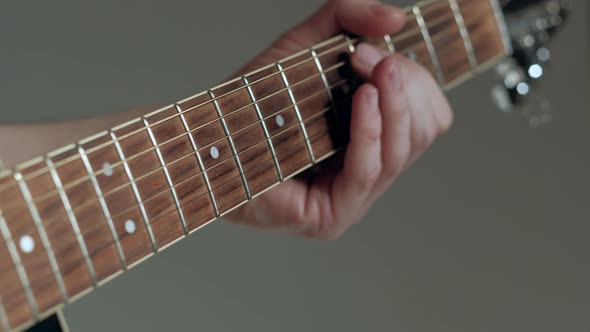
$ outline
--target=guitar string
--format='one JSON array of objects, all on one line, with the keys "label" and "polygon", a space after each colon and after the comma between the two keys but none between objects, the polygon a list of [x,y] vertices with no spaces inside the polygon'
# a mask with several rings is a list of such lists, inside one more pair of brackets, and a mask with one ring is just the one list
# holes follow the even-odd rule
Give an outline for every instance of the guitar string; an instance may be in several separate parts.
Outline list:
[{"label": "guitar string", "polygon": [[266,142],[266,140],[263,142],[261,143],[264,143]]},{"label": "guitar string", "polygon": [[[241,107],[226,114],[222,117],[228,117],[255,105],[260,102],[284,92],[288,92],[289,88],[283,88],[267,96],[260,98],[256,101]],[[176,139],[183,137],[187,134],[185,133],[137,153],[126,158],[126,161],[130,161],[152,151],[172,142]],[[291,89],[312,79],[321,77],[324,74],[326,74],[347,64],[341,62],[319,73],[315,74],[305,79],[290,85]],[[103,174],[105,170],[98,170],[86,176],[70,181],[64,185],[62,189],[68,189],[88,180],[93,176],[97,176]],[[56,189],[35,197],[34,202],[36,203],[54,195],[59,191]],[[29,181],[36,176],[42,175],[46,168],[42,168],[31,173],[24,177],[25,181]],[[218,118],[192,129],[187,133],[192,133],[220,120],[220,118]],[[454,32],[446,30],[437,34],[433,39],[441,39]],[[63,160],[54,163],[56,169],[68,162],[80,158],[77,154],[72,160]],[[399,53],[407,52],[421,45],[423,42],[419,42],[403,49]],[[124,161],[120,161],[109,165],[110,170],[122,165]],[[0,191],[9,189],[15,185],[10,183],[9,187],[1,188]],[[331,49],[338,49],[347,45],[344,43]],[[136,132],[140,133],[145,132],[146,128],[151,127],[149,126]],[[84,151],[90,156],[91,149]],[[113,142],[109,142],[102,147],[107,147]],[[124,138],[119,138],[118,141],[121,142]],[[156,125],[156,122],[150,126]]]},{"label": "guitar string", "polygon": [[[53,190],[36,197],[33,201],[36,204],[55,195],[59,190]],[[62,190],[67,190],[89,179],[89,176],[70,181],[68,184],[63,186]],[[196,128],[188,132],[175,137],[157,145],[158,148],[182,138],[191,133],[200,129]],[[318,77],[341,67],[346,63],[340,62],[324,71],[313,76],[312,78]],[[159,167],[133,180],[136,183],[145,178],[165,168],[163,167]],[[213,145],[228,138],[227,135],[198,149],[200,152]],[[231,134],[233,136],[253,126],[260,125],[262,121],[259,120]],[[154,150],[156,148],[151,148],[125,159],[127,162],[143,154]],[[263,119],[265,121],[279,113],[280,113],[294,106],[288,106],[279,110]],[[110,190],[105,196],[129,185],[131,180],[123,185]],[[284,88],[268,96],[264,97],[264,99],[282,92],[288,91],[288,88]],[[110,169],[113,169],[123,164],[123,161],[112,164]],[[309,77],[290,86],[294,87],[309,80]],[[103,174],[103,170],[91,173],[93,177]],[[184,156],[164,166],[168,167],[173,163],[188,156]],[[444,37],[448,34],[444,31],[439,33],[438,37]],[[246,105],[246,107],[254,106],[256,104],[254,103]],[[80,209],[86,205],[78,206],[74,210]],[[44,225],[50,225],[52,221],[47,221]],[[412,48],[407,48],[400,51],[405,52]],[[304,99],[299,101],[300,104],[308,100]],[[258,99],[256,103],[260,102],[263,99]],[[203,171],[205,172],[210,171],[210,168]],[[25,212],[27,208],[26,207],[21,211]],[[202,170],[199,174],[200,176],[203,172]],[[457,38],[457,36],[453,36],[453,38]],[[14,206],[17,203],[13,203]],[[324,91],[319,92],[323,93]],[[218,163],[222,164],[223,162]]]},{"label": "guitar string", "polygon": [[[185,113],[206,105],[237,92],[248,88],[248,87],[265,80],[276,75],[280,75],[280,71],[261,78],[248,84],[235,89],[215,97],[202,103],[187,109],[182,112],[150,124],[147,128],[152,127],[179,116],[183,113]],[[399,43],[405,39],[417,37],[421,37],[421,30],[419,26],[415,28],[390,38],[393,43]],[[427,28],[431,28],[442,22],[449,19],[453,19],[454,15],[444,15],[428,22]],[[42,168],[24,176],[24,180],[29,180],[46,172],[48,168]],[[314,62],[313,57],[299,62],[285,68],[284,71],[296,68],[308,62]],[[55,163],[55,168],[79,158],[79,156],[72,156],[59,161]],[[86,151],[88,154],[107,146],[114,144],[113,142],[107,142],[91,148]],[[323,56],[343,47],[347,43],[342,43],[335,47],[327,50],[317,55],[319,57]],[[142,128],[121,136],[118,140],[122,140],[135,134],[143,132],[146,128]],[[440,0],[441,2],[432,3],[430,6],[440,7],[448,2]],[[424,15],[432,12],[439,8],[434,8],[428,7],[422,14]],[[248,76],[256,73],[261,70],[270,68],[266,66],[245,75],[243,76]],[[361,38],[354,38],[350,41],[354,43],[365,41]],[[232,79],[218,87],[222,87],[235,81],[237,79]],[[294,55],[303,55],[309,50],[304,50]],[[165,110],[174,106],[168,105],[160,110]],[[0,192],[6,188],[0,186]],[[408,13],[409,16],[416,16],[412,13]],[[343,36],[339,35],[333,38],[339,37],[343,38]],[[197,98],[200,94],[190,98]],[[220,119],[214,119],[211,123]],[[140,121],[138,119],[131,121]]]},{"label": "guitar string", "polygon": [[[155,218],[153,222],[150,225],[162,220],[165,216],[179,212],[175,209],[166,214],[161,214]],[[189,204],[208,195],[207,193],[197,197],[181,206],[184,207]],[[224,186],[227,183],[233,181],[239,177],[235,177],[220,185],[220,187]],[[108,243],[103,249],[107,247],[114,244],[114,240]],[[100,252],[102,249],[94,250],[92,256],[90,257],[94,257],[95,253]],[[305,151],[304,147],[299,146],[296,152],[298,152],[302,150]],[[145,224],[139,223],[140,229],[145,227]],[[78,265],[76,267],[81,264],[85,264],[84,260],[80,260]],[[257,144],[265,144],[268,140],[264,140]],[[126,236],[132,236],[130,235],[124,235],[120,239],[121,242]],[[290,128],[294,128],[298,126],[298,123],[290,127]],[[310,138],[310,140],[314,140],[316,138]],[[164,191],[169,191],[172,189],[167,189]],[[285,132],[289,130],[289,129],[282,131]],[[75,245],[74,241],[70,241]],[[270,159],[266,161],[273,161]],[[308,118],[303,121],[309,120]],[[329,127],[326,131],[330,129]],[[324,135],[319,135],[320,137]],[[228,158],[228,160],[230,159],[232,158]],[[38,287],[35,288],[38,289]],[[198,176],[201,174],[197,175]]]},{"label": "guitar string", "polygon": [[[160,194],[161,193],[156,193],[156,194],[146,199],[149,200]],[[206,170],[206,171],[211,169],[215,167],[224,163],[225,161],[221,162],[219,164],[212,167]],[[53,222],[57,222],[58,221],[56,217],[56,220],[52,220],[54,221],[47,223],[45,223],[45,226],[52,223]],[[202,173],[202,172],[198,174],[197,173],[196,177],[200,176]],[[284,111],[285,109],[282,110],[275,113],[275,114]],[[166,191],[166,192],[171,190],[171,188],[164,191]],[[226,160],[229,160],[233,157],[230,157]],[[262,143],[266,143],[266,139],[265,141],[261,142]],[[125,186],[129,185],[130,182],[125,185]],[[291,107],[292,106],[288,107],[287,108],[287,109]],[[266,118],[268,118],[272,116],[272,115],[268,117]],[[155,170],[158,171],[159,169]],[[285,130],[286,131],[289,129]],[[194,154],[189,154],[192,155]],[[206,195],[209,193],[205,194]],[[79,206],[78,208],[80,208]]]},{"label": "guitar string", "polygon": [[[192,178],[198,177],[202,177],[204,172],[210,173],[218,167],[223,166],[226,162],[235,159],[232,153],[231,156],[216,162],[216,164],[196,173]],[[132,181],[128,181],[108,191],[103,193],[102,197],[106,198],[129,186]],[[136,184],[154,174],[164,169],[162,167],[158,167],[139,177],[132,179]],[[182,156],[166,164],[166,167],[170,167],[176,163],[191,157],[196,157],[196,152],[192,152]],[[296,124],[285,128],[268,138],[271,140],[287,132],[291,129],[301,125],[295,118]],[[327,93],[324,91],[318,91],[298,102],[298,104],[302,104]],[[89,200],[69,211],[65,211],[74,213],[83,209],[96,201],[94,200]],[[266,138],[263,141],[259,142],[248,148],[238,153],[238,156],[245,154],[257,146],[269,142]],[[165,194],[172,188],[159,192],[142,200],[144,204],[156,198],[161,194]],[[280,113],[287,111],[294,106],[289,106],[280,109],[264,118],[265,121]],[[262,122],[258,120],[235,132],[235,134],[255,126],[259,126]],[[44,222],[45,227],[49,226],[56,222],[60,221],[62,217],[57,217]],[[223,136],[222,138],[199,149],[199,153],[208,147],[216,143],[227,139],[227,136]],[[20,228],[16,228],[12,233],[25,233],[24,229],[31,229],[26,224]],[[330,86],[332,89],[344,84],[349,80],[341,80]],[[126,210],[110,216],[114,219],[125,212],[130,212]],[[308,119],[304,119],[304,122]]]},{"label": "guitar string", "polygon": [[[297,144],[299,145],[289,147],[288,152],[293,152],[286,155],[286,158],[290,158],[296,154],[306,151],[306,146],[302,145],[303,141],[302,141]],[[81,266],[86,264],[85,260],[82,259],[68,265],[64,271],[59,270],[62,275],[65,275]],[[103,250],[115,244],[114,239],[89,253],[89,257],[94,257]],[[157,217],[150,225],[157,224],[155,223],[166,221],[165,217],[178,212],[176,209],[159,215]],[[120,237],[120,241],[132,236],[139,231],[147,229],[143,223],[139,223],[134,233],[130,234],[125,233]],[[334,127],[327,127],[325,131],[309,138],[312,141],[328,136],[330,131]],[[49,281],[33,287],[31,288],[38,292],[41,291],[52,285],[51,279]],[[20,289],[15,286],[8,292],[6,297],[9,298],[14,295],[20,293]],[[230,205],[234,207],[230,208],[233,209],[249,200],[240,198],[239,202],[232,201]],[[182,205],[182,208],[208,195],[204,194],[191,200]],[[278,178],[263,183],[265,186],[270,183],[265,189],[269,188],[274,184],[279,183]],[[224,185],[236,180],[239,177],[233,177],[233,178],[221,184],[220,187],[223,187]],[[145,257],[155,253],[149,249],[149,253],[136,260],[139,261]],[[34,268],[36,264],[43,263],[38,260],[27,266]],[[332,109],[332,107],[328,107],[321,115]],[[180,237],[171,241],[171,243],[185,236],[186,235],[181,235]],[[75,245],[74,241],[69,241],[70,247]],[[126,257],[132,256],[128,251]],[[273,161],[272,159],[268,159],[263,162]],[[298,125],[295,125],[290,128],[297,128]],[[206,224],[212,220],[204,222],[202,224]],[[197,228],[201,228],[200,224]],[[308,121],[311,117],[305,120]],[[315,114],[314,117],[318,117]],[[146,241],[150,241],[147,238]],[[10,270],[9,268],[4,270]]]}]

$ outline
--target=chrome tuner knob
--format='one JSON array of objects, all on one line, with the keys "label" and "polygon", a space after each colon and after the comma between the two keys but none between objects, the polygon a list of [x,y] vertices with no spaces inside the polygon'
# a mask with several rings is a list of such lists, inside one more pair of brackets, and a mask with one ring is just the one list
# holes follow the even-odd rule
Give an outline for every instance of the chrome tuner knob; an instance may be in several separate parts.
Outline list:
[{"label": "chrome tuner knob", "polygon": [[542,1],[509,1],[504,10],[508,13],[507,20],[513,48],[512,56],[496,66],[495,71],[499,82],[493,86],[491,93],[492,99],[499,110],[506,113],[517,113],[525,117],[531,126],[536,127],[552,121],[550,101],[538,91],[538,85],[548,69],[552,58],[551,52],[546,46],[559,27],[561,27],[569,11],[569,2],[562,0],[546,0]]},{"label": "chrome tuner knob", "polygon": [[506,113],[516,113],[524,117],[533,128],[552,122],[551,103],[546,97],[536,91],[535,81],[543,76],[544,68],[540,63],[536,63],[525,69],[514,58],[510,58],[496,66],[496,72],[500,82],[493,87],[491,91],[491,95],[492,99],[499,110]]}]

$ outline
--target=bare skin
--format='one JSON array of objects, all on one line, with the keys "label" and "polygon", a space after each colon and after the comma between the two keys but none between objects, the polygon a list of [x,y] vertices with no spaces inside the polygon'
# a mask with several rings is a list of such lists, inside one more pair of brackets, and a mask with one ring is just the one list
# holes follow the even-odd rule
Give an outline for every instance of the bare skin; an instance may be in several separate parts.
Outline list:
[{"label": "bare skin", "polygon": [[[367,82],[355,93],[352,103],[351,139],[345,152],[310,178],[288,180],[225,217],[228,221],[270,230],[281,230],[309,238],[328,240],[337,239],[362,218],[373,204],[416,159],[442,134],[448,130],[452,122],[452,111],[437,83],[423,67],[401,56],[385,54],[369,45],[361,44],[352,56],[353,69]],[[237,73],[242,74],[309,47],[338,33],[347,32],[362,36],[376,37],[398,31],[403,27],[405,15],[399,8],[381,4],[373,0],[329,0],[315,14],[285,34]],[[107,129],[120,122],[146,113],[154,108],[143,108],[127,113],[99,119],[36,125],[0,125],[0,155],[8,166],[84,137],[97,131]],[[11,142],[20,142],[16,147]]]}]

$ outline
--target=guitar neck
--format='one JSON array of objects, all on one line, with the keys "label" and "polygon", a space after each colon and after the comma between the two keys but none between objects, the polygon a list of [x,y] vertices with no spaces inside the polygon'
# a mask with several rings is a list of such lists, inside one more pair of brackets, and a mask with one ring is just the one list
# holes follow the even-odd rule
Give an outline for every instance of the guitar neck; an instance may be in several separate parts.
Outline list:
[{"label": "guitar neck", "polygon": [[0,332],[26,327],[68,302],[77,298],[273,187],[329,157],[346,145],[348,134],[350,98],[361,82],[348,67],[347,58],[361,41],[368,42],[386,51],[404,54],[425,66],[445,89],[450,89],[496,62],[510,52],[510,44],[497,0],[432,0],[408,9],[408,22],[402,32],[377,39],[365,40],[339,35],[288,58],[161,109],[145,116],[20,165],[0,175]]}]

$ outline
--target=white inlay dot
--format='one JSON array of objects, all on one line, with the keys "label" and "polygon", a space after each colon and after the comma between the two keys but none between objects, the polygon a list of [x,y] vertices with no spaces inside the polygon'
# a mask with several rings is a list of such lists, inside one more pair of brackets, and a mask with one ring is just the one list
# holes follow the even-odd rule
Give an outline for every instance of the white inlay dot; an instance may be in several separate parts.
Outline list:
[{"label": "white inlay dot", "polygon": [[410,60],[415,61],[417,60],[417,55],[415,51],[409,51],[407,54],[407,56]]},{"label": "white inlay dot", "polygon": [[34,241],[32,237],[28,235],[25,235],[20,238],[19,242],[19,246],[22,252],[28,254],[34,251],[35,245]]},{"label": "white inlay dot", "polygon": [[276,118],[276,122],[279,127],[280,127],[284,126],[285,122],[284,117],[282,115],[278,115]]},{"label": "white inlay dot", "polygon": [[111,164],[107,162],[106,161],[103,165],[103,172],[105,176],[110,177],[114,174],[114,171]]},{"label": "white inlay dot", "polygon": [[215,159],[219,158],[219,150],[214,146],[212,147],[211,147],[210,151],[210,155]]},{"label": "white inlay dot", "polygon": [[134,221],[132,220],[127,220],[125,223],[125,231],[129,234],[131,234],[135,232],[136,230],[136,226]]}]

